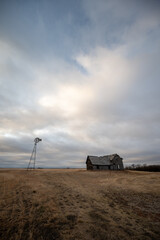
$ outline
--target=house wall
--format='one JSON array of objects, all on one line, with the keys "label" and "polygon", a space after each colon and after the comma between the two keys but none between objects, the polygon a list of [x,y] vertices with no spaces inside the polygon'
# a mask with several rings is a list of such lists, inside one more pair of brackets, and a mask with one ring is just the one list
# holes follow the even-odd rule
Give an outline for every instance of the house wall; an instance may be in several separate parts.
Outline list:
[{"label": "house wall", "polygon": [[105,165],[106,166],[102,165],[104,166],[99,165],[95,165],[87,164],[87,170],[123,170],[123,166],[119,166],[118,164],[116,165],[107,165],[109,166]]},{"label": "house wall", "polygon": [[89,164],[87,164],[87,170],[93,170],[93,166]]},{"label": "house wall", "polygon": [[111,165],[110,168],[112,170],[118,170],[118,165]]},{"label": "house wall", "polygon": [[119,170],[124,170],[123,161],[122,163],[122,158],[119,158],[118,161]]},{"label": "house wall", "polygon": [[89,159],[88,158],[86,165],[87,163],[87,170],[93,170],[93,165],[91,163]]},{"label": "house wall", "polygon": [[109,166],[105,166],[97,165],[93,165],[93,170],[108,170],[109,168]]},{"label": "house wall", "polygon": [[110,169],[110,166],[100,166],[100,170],[106,170]]},{"label": "house wall", "polygon": [[115,160],[114,158],[112,162],[113,166],[113,170],[124,170],[123,161],[122,163],[122,158],[118,157],[115,157]]},{"label": "house wall", "polygon": [[93,165],[93,170],[98,170],[97,167],[98,166]]},{"label": "house wall", "polygon": [[118,156],[117,156],[111,161],[111,165],[92,165],[92,164],[89,158],[87,159],[86,164],[87,170],[124,170],[123,161],[122,163],[122,158],[121,158]]}]

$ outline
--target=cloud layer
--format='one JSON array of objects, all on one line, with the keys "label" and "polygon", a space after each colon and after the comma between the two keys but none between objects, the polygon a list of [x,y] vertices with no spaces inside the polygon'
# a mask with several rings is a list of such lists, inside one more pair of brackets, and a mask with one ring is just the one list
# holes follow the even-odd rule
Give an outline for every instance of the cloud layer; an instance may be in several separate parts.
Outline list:
[{"label": "cloud layer", "polygon": [[160,60],[160,6],[159,1],[101,1],[87,0],[80,3],[73,1],[63,1],[59,3],[52,1],[13,1],[9,3],[1,0],[0,7],[0,116],[0,167],[26,167],[31,153],[34,138],[39,137],[44,140],[38,144],[37,167],[85,167],[85,160],[87,155],[100,155],[114,153],[120,154],[124,159],[124,164],[135,163],[145,163],[152,164],[159,163],[160,155],[159,145],[160,141],[160,114],[159,110],[160,96],[159,92],[160,86],[159,78],[160,74],[159,64]]}]

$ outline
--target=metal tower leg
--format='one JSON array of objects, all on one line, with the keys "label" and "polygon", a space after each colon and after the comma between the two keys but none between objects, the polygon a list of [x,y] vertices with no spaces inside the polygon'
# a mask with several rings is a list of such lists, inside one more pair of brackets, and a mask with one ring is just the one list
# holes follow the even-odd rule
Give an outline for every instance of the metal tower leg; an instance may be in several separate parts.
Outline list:
[{"label": "metal tower leg", "polygon": [[[39,142],[43,140],[39,138],[35,138],[34,141],[35,142],[34,145],[31,155],[28,165],[27,170],[29,170],[29,168],[34,169],[35,169],[36,155],[37,149],[36,149],[38,141]],[[31,166],[32,163],[32,168]]]},{"label": "metal tower leg", "polygon": [[27,169],[28,170],[30,166],[34,155],[35,149],[35,145],[34,145],[30,159]]},{"label": "metal tower leg", "polygon": [[34,154],[33,163],[33,169],[35,169],[35,165],[36,157],[36,142],[35,144]]}]

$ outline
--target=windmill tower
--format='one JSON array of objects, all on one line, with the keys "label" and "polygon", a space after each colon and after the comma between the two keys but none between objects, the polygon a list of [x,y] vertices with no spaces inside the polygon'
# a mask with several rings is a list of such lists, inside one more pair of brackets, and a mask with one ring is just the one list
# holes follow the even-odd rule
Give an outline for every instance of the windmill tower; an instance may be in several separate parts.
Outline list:
[{"label": "windmill tower", "polygon": [[31,169],[35,169],[36,156],[37,148],[37,143],[43,140],[41,139],[37,137],[37,138],[34,139],[34,145],[31,155],[27,169],[27,170]]}]

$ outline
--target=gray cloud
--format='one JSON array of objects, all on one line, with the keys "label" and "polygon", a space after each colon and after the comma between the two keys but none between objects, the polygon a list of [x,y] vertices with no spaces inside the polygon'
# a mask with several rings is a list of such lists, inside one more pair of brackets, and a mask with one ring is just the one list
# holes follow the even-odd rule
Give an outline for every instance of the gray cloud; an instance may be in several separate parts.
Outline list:
[{"label": "gray cloud", "polygon": [[74,1],[55,3],[51,1],[39,1],[38,3],[13,1],[10,5],[5,1],[1,1],[0,28],[0,52],[1,56],[0,67],[0,167],[26,167],[33,147],[33,139],[38,136],[44,140],[38,145],[37,166],[46,167],[84,167],[85,159],[88,154],[102,155],[116,152],[122,156],[126,164],[133,163],[158,163],[160,155],[159,147],[160,141],[160,116],[159,107],[160,99],[159,90],[160,86],[159,77],[160,46],[159,41],[160,34],[159,1],[105,1],[82,1],[80,5]]}]

